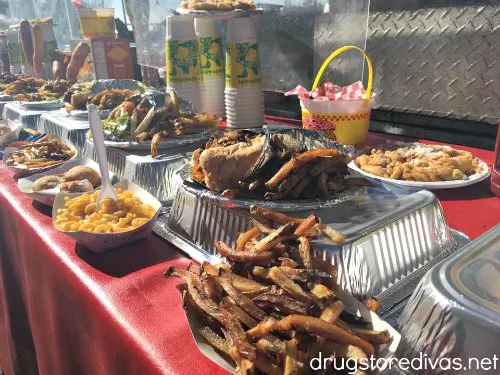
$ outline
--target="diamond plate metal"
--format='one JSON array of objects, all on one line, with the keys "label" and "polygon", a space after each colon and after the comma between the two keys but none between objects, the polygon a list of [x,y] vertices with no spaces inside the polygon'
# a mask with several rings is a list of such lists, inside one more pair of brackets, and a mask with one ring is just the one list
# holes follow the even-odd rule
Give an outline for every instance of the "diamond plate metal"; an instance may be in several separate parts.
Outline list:
[{"label": "diamond plate metal", "polygon": [[370,15],[367,50],[373,60],[375,71],[374,90],[377,94],[377,101],[381,108],[435,116],[488,122],[494,124],[498,123],[500,116],[500,88],[497,83],[500,76],[500,4],[493,6],[459,7],[377,12]]}]

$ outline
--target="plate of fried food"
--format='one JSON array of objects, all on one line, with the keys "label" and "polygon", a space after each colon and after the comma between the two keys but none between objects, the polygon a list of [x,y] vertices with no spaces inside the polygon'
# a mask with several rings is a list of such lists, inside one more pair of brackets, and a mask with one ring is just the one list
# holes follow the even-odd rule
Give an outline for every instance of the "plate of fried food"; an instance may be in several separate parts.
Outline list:
[{"label": "plate of fried food", "polygon": [[[226,259],[227,263],[202,263],[200,267],[191,263],[186,269],[171,267],[164,273],[166,277],[176,276],[184,281],[178,287],[182,295],[182,301],[193,336],[201,352],[211,360],[231,372],[245,374],[257,372],[265,374],[308,374],[323,368],[323,360],[317,358],[336,358],[356,362],[365,373],[375,373],[376,369],[370,368],[370,356],[387,359],[393,357],[400,341],[399,333],[367,308],[378,309],[378,304],[368,300],[364,304],[340,289],[337,283],[337,271],[334,265],[314,257],[315,239],[323,235],[316,229],[322,225],[313,213],[306,219],[299,219],[275,212],[274,217],[284,219],[253,227],[240,235],[234,248],[221,241],[216,242],[216,247],[220,255]],[[252,219],[259,220],[263,218],[252,215]]]},{"label": "plate of fried food", "polygon": [[15,101],[20,105],[28,109],[47,109],[60,107],[62,103],[62,98],[71,85],[65,80],[54,80],[45,82],[33,92],[22,92],[15,95]]},{"label": "plate of fried food", "polygon": [[142,94],[148,88],[143,84],[135,80],[127,79],[108,79],[104,80],[97,80],[90,82],[76,83],[65,93],[63,110],[73,117],[85,119],[88,118],[87,104],[93,104],[97,106],[100,116],[104,118],[109,116],[110,112],[125,101],[135,96]]},{"label": "plate of fried food", "polygon": [[240,17],[246,17],[252,14],[258,14],[263,10],[255,7],[253,0],[186,0],[181,2],[181,6],[175,11],[182,15],[193,15],[199,18],[226,19]]},{"label": "plate of fried food", "polygon": [[92,192],[76,193],[59,193],[56,197],[53,205],[52,218],[54,227],[74,239],[79,243],[88,247],[91,252],[99,253],[144,238],[150,234],[158,216],[162,204],[154,197],[142,188],[127,180],[125,180],[113,185],[119,199],[115,200],[109,198],[98,200],[100,189]]},{"label": "plate of fried food", "polygon": [[185,101],[178,97],[174,90],[167,93],[153,93],[136,96],[128,99],[114,109],[103,123],[106,146],[135,150],[150,150],[152,158],[158,156],[161,149],[176,147],[208,139],[218,126],[221,120],[215,115],[196,112],[191,103]]},{"label": "plate of fried food", "polygon": [[[49,171],[35,174],[18,180],[18,186],[19,190],[33,199],[47,205],[52,206],[56,195],[61,192],[66,193],[80,193],[93,191],[101,186],[101,180],[98,163],[86,158],[84,159],[75,159]],[[113,173],[109,172],[110,178],[113,183],[117,182]]]},{"label": "plate of fried food", "polygon": [[25,172],[30,174],[39,172],[54,168],[63,164],[77,157],[77,151],[73,145],[65,143],[53,136],[45,136],[34,142],[14,142],[15,147],[7,147],[4,153],[3,160],[5,164],[10,168],[20,172]]},{"label": "plate of fried food", "polygon": [[446,145],[428,145],[416,142],[412,143],[403,143],[399,142],[377,147],[366,154],[360,155],[349,164],[349,168],[358,174],[387,182],[404,186],[432,190],[462,187],[474,184],[485,179],[490,175],[490,171],[486,163],[473,156],[470,152],[456,149]]},{"label": "plate of fried food", "polygon": [[339,193],[351,187],[371,185],[367,180],[349,177],[347,165],[351,159],[346,149],[325,139],[317,132],[300,129],[283,128],[279,130],[265,130],[261,132],[250,130],[234,130],[221,132],[211,138],[204,147],[197,150],[193,153],[190,169],[190,178],[212,192],[229,199],[236,198],[272,202],[285,202],[324,201],[333,198]]}]

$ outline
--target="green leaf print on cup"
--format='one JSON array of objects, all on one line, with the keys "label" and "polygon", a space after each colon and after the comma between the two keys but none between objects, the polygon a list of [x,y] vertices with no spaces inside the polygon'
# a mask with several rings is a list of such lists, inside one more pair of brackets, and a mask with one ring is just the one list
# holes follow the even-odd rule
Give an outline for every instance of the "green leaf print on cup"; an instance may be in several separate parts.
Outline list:
[{"label": "green leaf print on cup", "polygon": [[236,44],[228,44],[226,50],[226,87],[261,84],[259,57],[258,54],[258,48],[256,43],[238,43]]},{"label": "green leaf print on cup", "polygon": [[224,75],[224,64],[222,50],[222,43],[221,38],[205,37],[199,37],[199,41],[201,68],[202,75],[207,76]]},{"label": "green leaf print on cup", "polygon": [[199,54],[198,45],[196,40],[180,40],[176,41],[166,41],[166,59],[167,83],[195,83],[201,81],[201,76]]}]

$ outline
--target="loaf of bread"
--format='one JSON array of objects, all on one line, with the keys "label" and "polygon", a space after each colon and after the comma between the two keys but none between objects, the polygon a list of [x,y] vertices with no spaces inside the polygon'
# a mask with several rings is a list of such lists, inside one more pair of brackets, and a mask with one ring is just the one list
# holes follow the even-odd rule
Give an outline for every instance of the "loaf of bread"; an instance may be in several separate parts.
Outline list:
[{"label": "loaf of bread", "polygon": [[67,82],[74,83],[77,81],[78,73],[80,69],[83,65],[87,57],[91,51],[89,45],[85,42],[80,42],[75,48],[72,54],[71,60],[67,68],[66,75]]}]

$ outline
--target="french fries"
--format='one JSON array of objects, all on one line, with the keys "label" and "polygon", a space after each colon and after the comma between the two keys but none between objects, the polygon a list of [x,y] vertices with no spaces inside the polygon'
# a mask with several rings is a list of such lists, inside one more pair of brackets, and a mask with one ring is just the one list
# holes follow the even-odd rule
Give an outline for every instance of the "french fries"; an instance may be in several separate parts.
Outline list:
[{"label": "french fries", "polygon": [[[185,281],[184,307],[195,314],[203,323],[198,331],[203,338],[223,355],[233,359],[238,375],[257,370],[265,374],[310,374],[309,362],[321,352],[324,358],[335,356],[359,361],[375,354],[377,345],[388,344],[391,339],[389,331],[374,331],[372,326],[364,320],[345,311],[344,301],[336,294],[336,267],[312,256],[310,235],[314,226],[321,225],[323,232],[327,231],[318,218],[312,214],[306,219],[297,219],[269,210],[252,207],[252,214],[272,221],[265,224],[269,231],[264,231],[256,226],[241,234],[237,242],[237,250],[218,240],[216,247],[221,255],[227,258],[229,264],[213,265],[204,262],[200,267],[190,264],[186,270],[170,267],[165,276],[177,276]],[[337,241],[339,233],[333,236]],[[279,225],[276,229],[272,223]]]}]

